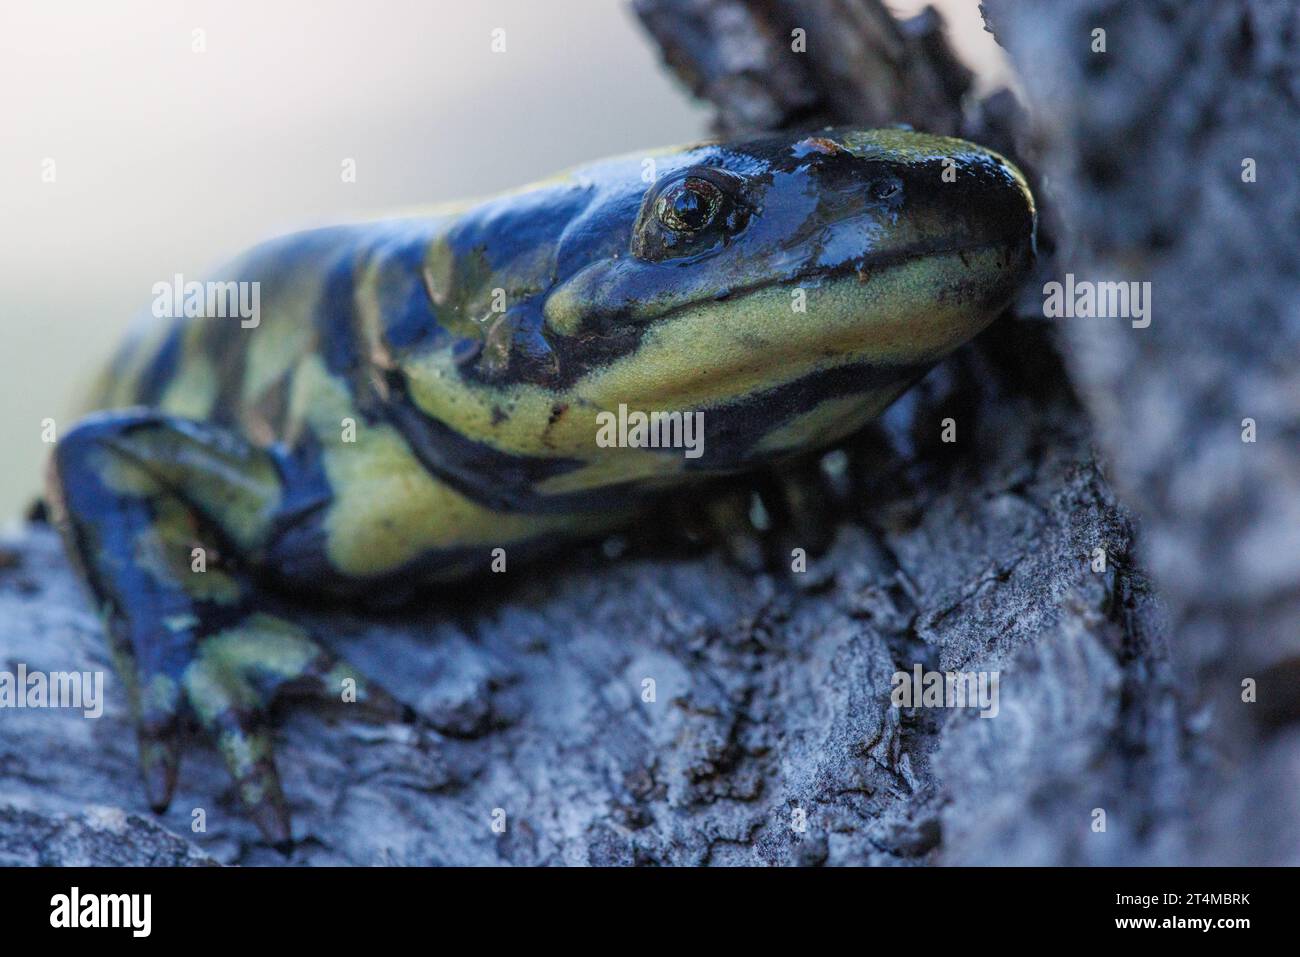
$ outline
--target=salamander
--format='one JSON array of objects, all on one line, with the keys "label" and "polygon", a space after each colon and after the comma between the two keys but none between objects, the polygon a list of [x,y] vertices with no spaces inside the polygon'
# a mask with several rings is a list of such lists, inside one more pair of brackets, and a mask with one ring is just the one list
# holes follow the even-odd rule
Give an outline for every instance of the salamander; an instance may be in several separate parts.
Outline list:
[{"label": "salamander", "polygon": [[[595,163],[538,185],[459,208],[307,231],[261,244],[213,276],[215,288],[257,308],[231,318],[199,294],[152,313],[111,362],[89,412],[62,437],[51,458],[47,493],[69,552],[104,620],[112,660],[130,699],[147,801],[165,810],[177,783],[182,723],[194,720],[214,738],[241,800],[269,841],[284,846],[291,823],[273,759],[268,707],[282,693],[349,701],[380,718],[413,718],[409,709],[328,649],[284,607],[283,595],[353,599],[410,596],[487,571],[494,555],[521,561],[632,526],[658,501],[781,467],[833,446],[862,428],[938,360],[978,333],[1002,311],[1033,261],[1035,203],[1022,175],[1006,158],[968,142],[905,130],[829,129],[680,148]],[[637,414],[672,424],[659,444],[625,427]],[[680,448],[682,422],[701,426],[690,449]]]}]

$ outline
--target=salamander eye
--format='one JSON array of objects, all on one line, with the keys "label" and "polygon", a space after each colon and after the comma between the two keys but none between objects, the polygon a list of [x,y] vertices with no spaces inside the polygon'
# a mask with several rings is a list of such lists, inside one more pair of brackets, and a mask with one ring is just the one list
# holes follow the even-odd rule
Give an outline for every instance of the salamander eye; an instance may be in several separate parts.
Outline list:
[{"label": "salamander eye", "polygon": [[698,166],[674,174],[673,178],[657,182],[645,193],[632,233],[629,251],[636,258],[651,262],[692,259],[711,254],[728,245],[745,229],[751,216],[756,210],[745,179],[725,169],[707,166]]},{"label": "salamander eye", "polygon": [[695,177],[690,177],[670,187],[655,201],[655,216],[664,227],[678,232],[693,233],[705,228],[715,219],[723,204],[723,193],[718,187],[706,180]]}]

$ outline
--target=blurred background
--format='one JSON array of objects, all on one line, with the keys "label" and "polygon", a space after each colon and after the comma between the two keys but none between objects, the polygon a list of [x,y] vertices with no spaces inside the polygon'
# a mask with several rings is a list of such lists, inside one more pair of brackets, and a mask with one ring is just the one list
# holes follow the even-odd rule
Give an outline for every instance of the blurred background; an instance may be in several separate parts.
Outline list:
[{"label": "blurred background", "polygon": [[[191,279],[250,244],[284,231],[510,188],[600,156],[705,138],[710,114],[669,78],[627,4],[614,0],[387,0],[365,5],[339,0],[280,0],[276,3],[143,0],[129,3],[5,0],[0,16],[0,112],[8,145],[0,153],[0,423],[0,522],[13,520],[39,491],[48,446],[41,442],[41,420],[53,417],[61,435],[75,418],[80,396],[135,316],[150,303],[152,285],[179,272]],[[980,92],[1005,81],[1006,65],[979,17],[977,0],[940,0],[954,46],[976,72]],[[889,3],[902,16],[920,11],[924,0]],[[506,51],[491,52],[492,30],[504,28]],[[355,161],[356,182],[343,182],[341,172],[345,159]]]}]

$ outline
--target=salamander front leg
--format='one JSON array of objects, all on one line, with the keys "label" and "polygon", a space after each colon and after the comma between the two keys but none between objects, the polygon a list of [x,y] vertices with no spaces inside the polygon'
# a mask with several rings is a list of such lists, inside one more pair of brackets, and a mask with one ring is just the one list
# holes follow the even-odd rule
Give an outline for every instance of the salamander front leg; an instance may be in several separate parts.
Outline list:
[{"label": "salamander front leg", "polygon": [[245,805],[268,840],[283,848],[291,838],[289,817],[273,759],[267,716],[272,701],[281,693],[360,703],[368,714],[383,719],[407,718],[411,712],[319,645],[303,628],[265,610],[256,581],[259,564],[274,542],[287,490],[294,479],[287,465],[229,431],[147,410],[127,410],[96,415],[77,425],[57,447],[52,465],[49,495],[66,541],[104,618],[116,669],[129,690],[148,802],[158,812],[167,808],[177,780],[181,719],[189,712],[213,735]]}]

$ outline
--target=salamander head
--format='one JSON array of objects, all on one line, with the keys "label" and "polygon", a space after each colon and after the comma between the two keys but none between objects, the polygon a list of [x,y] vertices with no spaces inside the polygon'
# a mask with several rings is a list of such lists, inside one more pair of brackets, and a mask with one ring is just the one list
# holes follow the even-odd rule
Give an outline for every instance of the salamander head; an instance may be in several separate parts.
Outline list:
[{"label": "salamander head", "polygon": [[[739,143],[698,146],[671,154],[615,160],[578,170],[566,181],[481,206],[456,223],[441,251],[454,305],[483,310],[488,288],[503,290],[508,309],[489,324],[473,359],[457,371],[462,382],[515,390],[521,397],[504,415],[529,414],[521,391],[540,390],[549,406],[576,415],[618,408],[705,412],[706,450],[700,469],[721,471],[835,441],[868,421],[936,361],[978,333],[1004,308],[1033,260],[1035,204],[1023,177],[1005,158],[968,142],[907,131],[831,129],[808,135],[776,135]],[[546,444],[527,449],[529,428],[501,429],[499,444],[518,454],[562,454],[591,460],[590,430],[566,432],[547,423]]]},{"label": "salamander head", "polygon": [[[867,421],[934,362],[979,332],[1005,305],[1032,261],[1034,202],[1019,171],[998,155],[963,141],[904,131],[833,130],[805,137],[771,137],[730,146],[704,147],[658,163],[660,176],[641,194],[624,251],[596,259],[566,278],[545,300],[545,328],[562,356],[587,373],[585,395],[605,406],[619,402],[641,409],[712,409],[727,422],[725,451],[715,440],[714,453],[745,457],[756,445],[767,452],[830,441]],[[586,357],[562,346],[565,340],[590,350]]]}]

